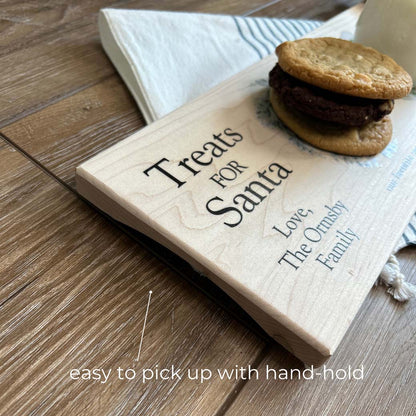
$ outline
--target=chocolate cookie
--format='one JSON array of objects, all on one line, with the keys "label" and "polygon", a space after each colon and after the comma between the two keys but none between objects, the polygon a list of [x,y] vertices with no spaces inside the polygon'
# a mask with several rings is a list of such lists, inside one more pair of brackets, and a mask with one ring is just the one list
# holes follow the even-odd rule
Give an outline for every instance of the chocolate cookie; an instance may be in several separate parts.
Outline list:
[{"label": "chocolate cookie", "polygon": [[312,145],[321,149],[341,154],[355,156],[371,156],[376,154],[383,150],[391,140],[392,134],[392,125],[389,116],[385,116],[382,120],[369,123],[362,127],[353,127],[341,126],[336,123],[325,122],[303,114],[295,110],[286,107],[274,88],[270,88],[270,99],[273,109],[281,120],[295,133],[301,138]]},{"label": "chocolate cookie", "polygon": [[342,94],[375,99],[392,99],[401,98],[410,93],[412,86],[412,80],[409,74],[390,57],[363,45],[335,38],[324,37],[322,38],[308,38],[285,42],[276,48],[276,53],[279,58],[279,64],[284,71],[298,79],[318,87]]},{"label": "chocolate cookie", "polygon": [[378,100],[368,99],[339,94],[313,86],[297,79],[284,72],[277,63],[269,75],[269,85],[276,90],[286,106],[293,108],[301,112],[320,119],[350,126],[361,126],[370,122],[380,120],[392,111],[394,105],[393,100]]}]

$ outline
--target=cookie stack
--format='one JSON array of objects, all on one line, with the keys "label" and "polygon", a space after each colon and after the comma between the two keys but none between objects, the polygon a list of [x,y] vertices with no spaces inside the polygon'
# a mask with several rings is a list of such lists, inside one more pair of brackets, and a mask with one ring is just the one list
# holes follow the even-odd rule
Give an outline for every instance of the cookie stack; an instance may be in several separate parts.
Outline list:
[{"label": "cookie stack", "polygon": [[342,154],[356,156],[368,156],[376,154],[383,150],[392,138],[392,123],[388,115],[394,108],[394,100],[406,96],[412,90],[412,80],[409,74],[391,58],[363,45],[335,38],[326,38],[304,39],[280,44],[276,50],[279,61],[269,74],[270,98],[273,109],[282,121],[302,139],[321,149]]}]

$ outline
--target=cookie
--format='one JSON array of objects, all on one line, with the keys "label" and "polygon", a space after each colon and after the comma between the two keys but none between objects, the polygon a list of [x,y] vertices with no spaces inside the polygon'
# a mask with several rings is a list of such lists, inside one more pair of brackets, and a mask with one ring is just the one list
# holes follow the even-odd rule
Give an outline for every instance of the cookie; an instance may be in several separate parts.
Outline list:
[{"label": "cookie", "polygon": [[271,87],[270,92],[270,100],[273,108],[279,118],[295,133],[303,140],[320,149],[336,153],[353,156],[372,156],[382,151],[390,141],[392,136],[392,124],[389,116],[385,116],[382,120],[369,123],[362,127],[352,127],[340,126],[339,124],[326,122],[305,115],[292,109],[288,110],[275,90]]},{"label": "cookie", "polygon": [[286,106],[297,110],[303,113],[322,120],[338,123],[350,126],[361,126],[370,122],[380,120],[392,111],[394,104],[393,100],[376,100],[350,96],[331,92],[311,85],[286,74],[277,63],[269,75],[269,85],[274,88]]},{"label": "cookie", "polygon": [[318,87],[342,94],[375,99],[394,99],[401,98],[409,94],[412,88],[412,80],[409,74],[390,57],[381,53],[370,47],[336,38],[325,37],[312,39],[308,38],[285,42],[276,48],[276,53],[279,59],[279,63],[283,70],[294,77]]}]

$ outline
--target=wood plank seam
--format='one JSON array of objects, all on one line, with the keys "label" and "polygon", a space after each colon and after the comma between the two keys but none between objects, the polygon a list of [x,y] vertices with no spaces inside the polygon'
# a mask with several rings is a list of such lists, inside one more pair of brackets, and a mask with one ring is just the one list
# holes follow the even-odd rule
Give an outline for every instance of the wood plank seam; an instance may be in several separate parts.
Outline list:
[{"label": "wood plank seam", "polygon": [[17,290],[8,296],[4,301],[0,302],[0,308],[1,308],[8,302],[17,296],[22,292],[29,286],[38,279],[36,278],[28,282]]},{"label": "wood plank seam", "polygon": [[[134,242],[138,243],[185,280],[201,291],[212,301],[223,309],[235,319],[253,332],[262,339],[268,342],[272,342],[271,338],[242,310],[236,305],[233,307],[227,308],[217,295],[210,292],[204,285],[208,284],[219,291],[228,298],[226,294],[219,289],[206,277],[193,270],[193,275],[189,276],[185,273],[176,265],[177,261],[181,264],[185,262],[169,251],[175,259],[173,261],[154,249],[144,241],[147,237],[138,233],[121,223],[115,220],[104,212],[100,210],[89,201],[80,195],[77,191],[47,169],[34,158],[4,134],[0,132],[0,137],[7,143],[19,152],[32,163],[61,185],[67,190],[74,194],[89,206],[98,212],[120,230],[131,238]],[[4,301],[1,306],[5,304],[21,292],[23,288]],[[196,279],[191,276],[198,275],[203,281],[201,283]],[[226,301],[234,305],[234,301],[231,298]],[[31,281],[26,287],[34,281]]]},{"label": "wood plank seam", "polygon": [[[97,79],[96,81],[87,83],[84,84],[63,94],[54,97],[48,100],[18,114],[8,119],[4,122],[0,124],[0,129],[7,127],[12,124],[23,119],[28,116],[35,114],[63,100],[79,93],[85,90],[101,83],[114,76],[114,73],[111,73]],[[4,134],[0,130],[0,134]]]},{"label": "wood plank seam", "polygon": [[[3,128],[30,115],[34,114],[54,104],[75,94],[100,83],[104,81],[115,74],[116,72],[113,67],[112,73],[98,78],[93,82],[88,82],[66,92],[60,95],[55,96],[28,109],[9,118],[5,121],[0,123],[0,128]],[[20,47],[15,48],[9,51],[5,56],[18,51],[23,51],[29,48],[35,44],[39,43],[39,40],[45,39],[54,33],[58,33],[74,22],[72,21],[56,27],[54,31],[48,32]],[[241,15],[248,16],[274,4],[282,0],[276,0],[266,4]],[[120,0],[111,4],[111,8],[119,5],[132,3],[132,0]],[[86,23],[77,28],[79,30],[88,27],[91,23]]]},{"label": "wood plank seam", "polygon": [[[42,42],[48,41],[49,39],[54,37],[57,34],[74,25],[77,20],[81,20],[79,17],[78,19],[70,20],[65,23],[59,24],[51,29],[51,30],[43,33],[38,36],[29,39],[19,44],[19,43],[13,48],[8,49],[6,53],[0,52],[0,58],[7,55],[18,51],[22,51]],[[111,3],[104,7],[117,7],[123,4],[129,4],[133,0],[118,0]],[[76,29],[81,30],[92,23],[84,23],[77,27],[75,26]],[[98,16],[98,10],[97,12],[92,13],[90,14]],[[72,30],[75,28],[73,26]]]},{"label": "wood plank seam", "polygon": [[48,175],[50,177],[61,184],[63,187],[72,192],[78,195],[74,190],[47,169],[34,158],[7,136],[3,133],[0,130],[0,139],[2,139],[8,144],[20,153],[27,159],[31,162],[38,168]]},{"label": "wood plank seam", "polygon": [[259,12],[269,7],[281,2],[281,0],[273,0],[263,5],[253,9],[250,11],[246,13],[245,13],[241,15],[246,17],[258,12]]},{"label": "wood plank seam", "polygon": [[[26,160],[29,159],[29,163],[36,165],[33,167],[40,169],[43,173],[47,174],[50,178],[56,180],[68,190],[72,192],[70,193],[76,194],[76,192],[72,189],[63,183],[46,170],[28,155],[20,149],[16,148],[7,138],[0,135],[0,136],[4,141],[7,145],[11,146],[19,152]],[[25,285],[15,292],[4,301],[1,306],[3,306],[10,301],[20,294],[27,288],[43,276],[40,275],[35,278],[25,284]],[[255,354],[253,363],[253,367],[256,367],[264,358],[267,352],[266,348],[259,351],[259,354]],[[244,383],[238,383],[237,388],[233,391],[233,395],[243,387]],[[113,221],[111,222],[117,226],[117,224]],[[227,400],[228,396],[224,399]],[[229,406],[231,403],[229,401]]]},{"label": "wood plank seam", "polygon": [[[244,387],[249,381],[249,379],[243,380],[245,379],[240,379],[237,385],[234,390],[235,391],[230,392],[228,396],[224,401],[220,408],[213,416],[225,416],[228,410],[236,399],[240,394]],[[259,353],[253,362],[251,366],[252,369],[256,369],[258,370],[261,363],[266,357],[269,353],[271,349],[271,343],[267,343]]]}]

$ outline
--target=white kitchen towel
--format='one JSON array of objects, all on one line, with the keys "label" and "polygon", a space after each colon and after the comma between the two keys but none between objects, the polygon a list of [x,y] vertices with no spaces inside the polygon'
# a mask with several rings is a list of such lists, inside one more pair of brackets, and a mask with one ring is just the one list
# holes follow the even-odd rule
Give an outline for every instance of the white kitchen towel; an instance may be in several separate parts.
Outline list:
[{"label": "white kitchen towel", "polygon": [[[101,9],[99,17],[100,36],[104,48],[134,97],[147,122],[151,123],[209,90],[209,89],[272,53],[279,43],[301,37],[321,24],[317,21],[248,17],[172,12],[112,9]],[[394,252],[407,245],[416,244],[416,213],[405,231]]]},{"label": "white kitchen towel", "polygon": [[207,91],[211,88],[272,53],[277,45],[286,40],[292,40],[319,26],[320,22],[236,17],[232,16],[189,13],[110,9],[100,10],[99,27],[103,47],[131,91],[148,123],[156,120]]}]

